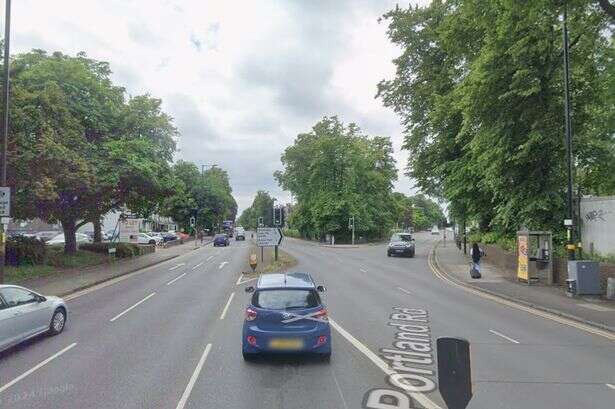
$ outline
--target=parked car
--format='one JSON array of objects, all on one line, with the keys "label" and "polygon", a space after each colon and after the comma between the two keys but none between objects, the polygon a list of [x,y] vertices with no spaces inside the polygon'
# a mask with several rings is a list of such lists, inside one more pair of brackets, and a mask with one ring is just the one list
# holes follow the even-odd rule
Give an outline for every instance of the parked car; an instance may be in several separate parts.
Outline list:
[{"label": "parked car", "polygon": [[[109,237],[106,232],[102,231],[101,232],[101,239],[104,243],[104,241],[109,241]],[[94,232],[92,231],[87,231],[83,233],[86,234],[90,239],[90,240],[94,241]]]},{"label": "parked car", "polygon": [[228,246],[230,243],[228,236],[225,234],[217,234],[214,238],[213,242],[213,246],[215,247],[220,246]]},{"label": "parked car", "polygon": [[[54,245],[64,245],[65,243],[65,238],[63,233],[57,235],[53,238],[46,242],[46,244],[53,246]],[[76,238],[77,244],[87,243],[91,243],[92,241],[86,234],[80,233],[76,233]]]},{"label": "parked car", "polygon": [[387,256],[398,255],[405,256],[414,257],[415,253],[415,241],[411,233],[394,233],[391,238],[387,248]]},{"label": "parked car", "polygon": [[237,227],[235,230],[235,240],[238,241],[242,240],[241,241],[245,240],[245,230],[241,227]]},{"label": "parked car", "polygon": [[45,333],[56,335],[62,332],[66,324],[68,315],[68,309],[63,299],[53,296],[44,296],[26,288],[13,285],[0,285],[0,351],[5,350],[26,340]]},{"label": "parked car", "polygon": [[177,240],[179,237],[173,231],[169,231],[165,233],[162,233],[163,239],[165,243],[171,241]]},{"label": "parked car", "polygon": [[157,243],[156,239],[151,236],[145,233],[139,233],[138,238],[138,244],[145,244],[156,245]]},{"label": "parked car", "polygon": [[59,234],[61,233],[58,231],[41,231],[36,233],[37,235],[37,237],[46,242],[50,240]]},{"label": "parked car", "polygon": [[261,275],[257,282],[256,287],[247,287],[246,292],[253,293],[246,309],[242,335],[242,352],[244,360],[251,360],[256,354],[269,353],[305,353],[316,354],[328,361],[331,355],[331,332],[328,320],[328,312],[318,293],[326,291],[323,286],[316,286],[310,275],[306,273],[278,273]]},{"label": "parked car", "polygon": [[155,239],[158,245],[160,245],[164,243],[164,238],[161,232],[149,232],[148,235],[149,235]]}]

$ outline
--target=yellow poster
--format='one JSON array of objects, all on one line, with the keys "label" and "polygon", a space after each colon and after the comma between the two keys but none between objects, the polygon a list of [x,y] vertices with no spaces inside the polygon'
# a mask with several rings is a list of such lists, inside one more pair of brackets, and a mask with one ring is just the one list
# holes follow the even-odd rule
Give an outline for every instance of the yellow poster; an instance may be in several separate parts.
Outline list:
[{"label": "yellow poster", "polygon": [[517,275],[518,279],[522,280],[529,281],[528,264],[529,261],[528,256],[528,236],[520,235],[518,238],[518,264]]}]

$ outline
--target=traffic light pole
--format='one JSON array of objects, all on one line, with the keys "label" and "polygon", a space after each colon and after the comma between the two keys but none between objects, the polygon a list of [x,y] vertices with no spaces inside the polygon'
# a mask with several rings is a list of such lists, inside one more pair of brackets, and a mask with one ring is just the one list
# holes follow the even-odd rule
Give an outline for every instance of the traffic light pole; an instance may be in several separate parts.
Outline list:
[{"label": "traffic light pole", "polygon": [[573,170],[572,145],[571,112],[570,89],[569,58],[569,46],[567,20],[567,6],[564,5],[563,25],[564,71],[565,110],[565,138],[567,169],[567,220],[565,223],[567,230],[567,251],[569,260],[575,260],[575,246],[573,208],[573,185],[572,174]]}]

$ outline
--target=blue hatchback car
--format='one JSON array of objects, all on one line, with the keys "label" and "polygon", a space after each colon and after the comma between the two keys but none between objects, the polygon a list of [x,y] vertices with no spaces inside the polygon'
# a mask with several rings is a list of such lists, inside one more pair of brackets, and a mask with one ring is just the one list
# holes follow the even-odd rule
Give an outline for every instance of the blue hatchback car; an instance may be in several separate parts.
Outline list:
[{"label": "blue hatchback car", "polygon": [[259,353],[305,353],[316,354],[328,362],[331,354],[331,334],[327,311],[318,293],[326,291],[323,286],[316,286],[308,273],[277,273],[261,275],[255,287],[247,287],[245,292],[252,293],[251,301],[246,309],[242,335],[242,352],[245,360],[249,360]]}]

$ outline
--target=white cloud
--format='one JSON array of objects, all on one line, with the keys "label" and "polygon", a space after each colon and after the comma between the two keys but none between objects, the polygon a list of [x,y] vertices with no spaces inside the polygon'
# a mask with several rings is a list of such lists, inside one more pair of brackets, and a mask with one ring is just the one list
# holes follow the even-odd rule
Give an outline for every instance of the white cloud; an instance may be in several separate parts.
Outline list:
[{"label": "white cloud", "polygon": [[[407,154],[401,151],[401,128],[395,115],[374,98],[378,81],[393,75],[394,69],[391,60],[399,53],[386,37],[386,23],[377,23],[378,16],[395,7],[395,1],[280,1],[236,2],[197,0],[174,1],[128,0],[22,0],[13,3],[12,36],[12,52],[22,52],[37,48],[74,54],[83,50],[92,58],[110,62],[114,79],[133,95],[147,92],[164,100],[164,109],[174,118],[181,133],[178,157],[200,164],[217,164],[228,170],[235,195],[241,210],[249,205],[256,190],[265,188],[282,201],[289,201],[289,193],[280,191],[272,175],[274,170],[281,168],[280,155],[298,133],[306,131],[324,115],[338,114],[344,122],[356,122],[368,133],[392,137],[399,168],[404,168]],[[409,192],[411,184],[407,178],[401,177],[396,186],[399,191]]]}]

